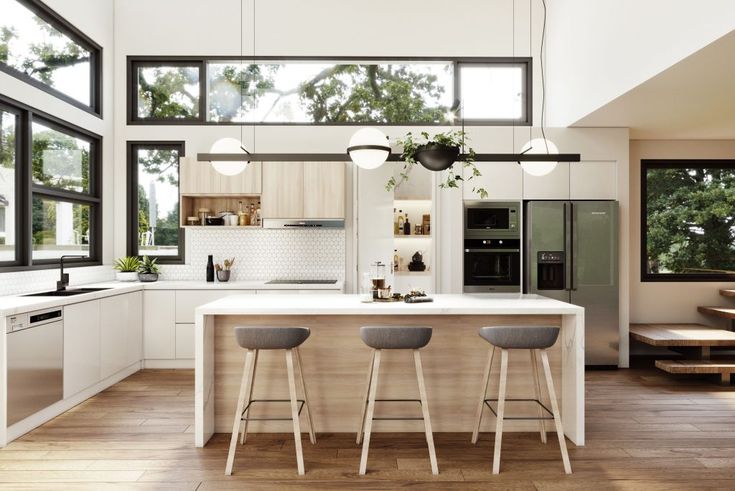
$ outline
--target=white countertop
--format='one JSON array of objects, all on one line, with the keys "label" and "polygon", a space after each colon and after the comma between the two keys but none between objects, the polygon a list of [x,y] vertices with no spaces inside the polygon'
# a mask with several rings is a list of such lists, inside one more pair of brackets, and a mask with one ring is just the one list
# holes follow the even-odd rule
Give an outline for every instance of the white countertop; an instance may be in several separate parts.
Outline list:
[{"label": "white countertop", "polygon": [[[105,290],[66,297],[28,297],[23,294],[0,297],[0,317],[88,301],[120,294],[144,290],[291,290],[343,290],[343,282],[339,280],[336,284],[324,285],[302,284],[289,285],[277,284],[267,284],[267,280],[237,281],[222,283],[218,282],[192,281],[169,281],[162,280],[152,283],[130,282],[122,282],[114,281],[81,285],[75,284],[70,286],[69,289],[86,287],[95,288],[110,288]],[[50,285],[46,291],[55,289],[55,285]]]},{"label": "white countertop", "polygon": [[480,315],[491,314],[495,315],[534,314],[580,314],[585,310],[581,307],[537,295],[507,294],[452,294],[432,295],[434,301],[429,303],[408,304],[404,302],[386,303],[362,303],[360,295],[332,294],[288,295],[273,295],[263,294],[256,297],[245,295],[234,295],[205,304],[196,309],[196,315],[399,315]]}]

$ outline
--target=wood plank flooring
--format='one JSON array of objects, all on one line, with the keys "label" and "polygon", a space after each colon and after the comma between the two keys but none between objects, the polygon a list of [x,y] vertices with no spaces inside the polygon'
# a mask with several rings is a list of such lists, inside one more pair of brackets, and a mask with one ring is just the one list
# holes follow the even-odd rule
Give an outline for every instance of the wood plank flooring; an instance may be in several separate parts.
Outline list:
[{"label": "wood plank flooring", "polygon": [[587,446],[580,448],[568,444],[574,475],[564,475],[558,444],[553,437],[543,446],[537,433],[504,433],[501,474],[491,475],[493,434],[483,433],[477,446],[470,445],[470,427],[467,433],[435,433],[440,475],[432,477],[425,441],[419,421],[415,434],[373,433],[367,476],[358,476],[360,452],[353,434],[319,434],[317,446],[312,446],[304,434],[305,476],[297,476],[292,435],[286,434],[253,434],[238,451],[233,476],[224,476],[228,436],[219,433],[205,449],[193,448],[193,373],[189,371],[144,370],[132,376],[0,450],[0,489],[147,490],[198,490],[229,489],[267,490],[298,489],[393,489],[406,486],[424,490],[468,489],[559,490],[642,490],[735,489],[735,390],[719,386],[714,378],[672,376],[651,368],[587,373]]}]

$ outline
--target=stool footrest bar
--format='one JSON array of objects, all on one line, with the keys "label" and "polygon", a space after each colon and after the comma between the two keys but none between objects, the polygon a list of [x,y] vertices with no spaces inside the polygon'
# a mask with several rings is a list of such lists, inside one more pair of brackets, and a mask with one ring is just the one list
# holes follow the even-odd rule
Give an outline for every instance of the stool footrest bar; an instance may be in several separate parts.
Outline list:
[{"label": "stool footrest bar", "polygon": [[[293,418],[258,418],[246,417],[245,415],[249,410],[254,403],[271,402],[276,402],[289,403],[292,401],[289,399],[252,399],[247,405],[243,411],[241,417],[241,421],[293,421]],[[305,400],[297,399],[297,403],[299,403],[298,413],[299,417],[305,404]]]},{"label": "stool footrest bar", "polygon": [[[547,408],[542,402],[536,399],[528,399],[506,398],[504,402],[534,402],[540,406],[549,416],[543,417],[509,417],[504,415],[503,420],[552,420],[554,419],[552,411]],[[497,399],[485,399],[483,402],[490,410],[497,418],[497,413],[490,403],[499,401]]]}]

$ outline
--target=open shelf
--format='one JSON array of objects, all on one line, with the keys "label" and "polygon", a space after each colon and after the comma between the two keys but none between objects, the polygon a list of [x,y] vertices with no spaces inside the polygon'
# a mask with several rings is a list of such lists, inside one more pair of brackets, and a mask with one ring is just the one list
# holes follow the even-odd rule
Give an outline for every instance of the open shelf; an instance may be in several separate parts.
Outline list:
[{"label": "open shelf", "polygon": [[256,225],[241,226],[211,225],[185,225],[180,228],[191,229],[262,229],[262,226]]},{"label": "open shelf", "polygon": [[[208,208],[210,215],[217,216],[220,212],[227,211],[231,211],[237,213],[241,202],[244,210],[249,208],[252,203],[255,207],[262,198],[258,195],[216,195],[212,196],[192,195],[187,195],[181,194],[180,226],[185,228],[194,227],[212,227],[229,228],[222,226],[192,225],[188,225],[186,221],[188,216],[198,216],[198,210],[201,208]],[[229,226],[232,228],[244,228],[249,226],[242,227]],[[258,226],[250,226],[256,228]]]},{"label": "open shelf", "polygon": [[394,271],[394,275],[399,276],[430,276],[433,272],[429,270],[423,271],[412,271],[400,270],[398,271]]},{"label": "open shelf", "polygon": [[411,235],[394,235],[394,238],[419,238],[430,239],[433,237],[429,234],[413,234]]}]

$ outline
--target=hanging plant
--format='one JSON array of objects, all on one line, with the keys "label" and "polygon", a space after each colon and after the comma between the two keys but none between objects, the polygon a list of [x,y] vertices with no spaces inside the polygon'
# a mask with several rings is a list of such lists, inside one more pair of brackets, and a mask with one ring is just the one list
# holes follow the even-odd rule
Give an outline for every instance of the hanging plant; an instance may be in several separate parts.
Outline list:
[{"label": "hanging plant", "polygon": [[[440,188],[459,188],[459,181],[469,181],[476,177],[480,177],[481,173],[475,163],[476,152],[470,147],[461,153],[467,139],[464,131],[449,131],[431,136],[426,132],[421,132],[421,138],[414,140],[414,135],[409,131],[403,139],[399,139],[395,142],[403,148],[401,158],[405,164],[397,177],[391,177],[386,185],[386,190],[391,191],[400,186],[403,182],[408,180],[410,172],[417,163],[432,171],[446,171],[446,177],[440,184]],[[472,191],[478,194],[481,199],[489,197],[487,191],[481,187],[473,187]],[[463,171],[466,168],[470,169],[469,177],[463,178]],[[455,163],[462,163],[458,171],[455,167]]]}]

